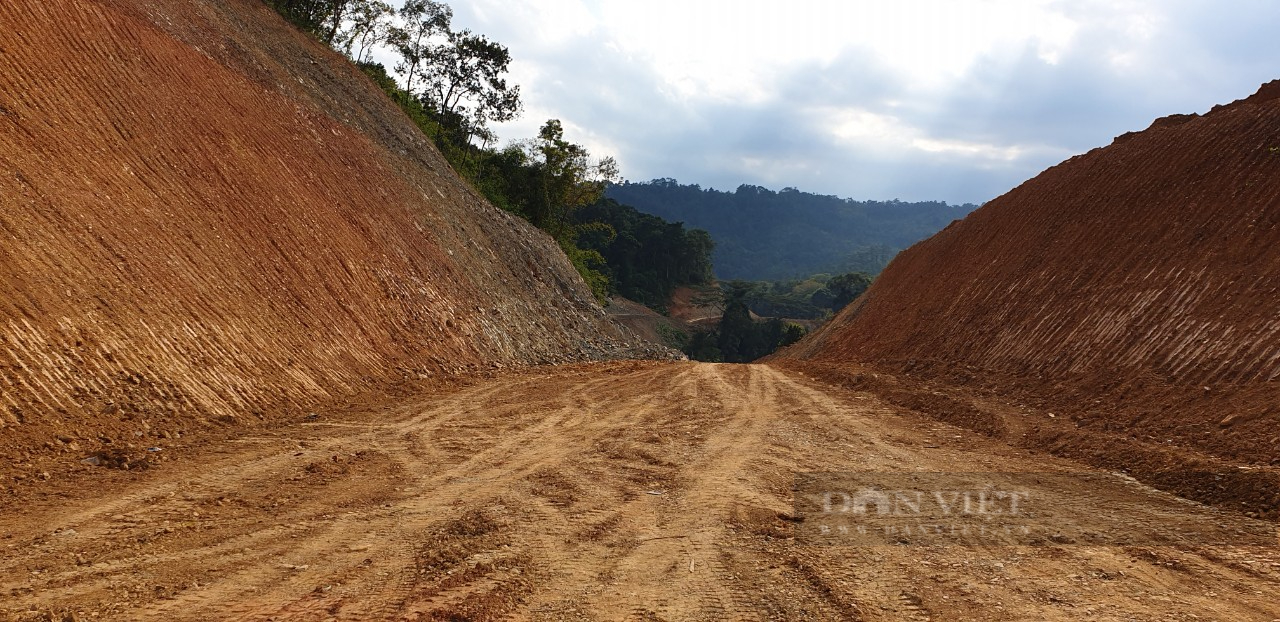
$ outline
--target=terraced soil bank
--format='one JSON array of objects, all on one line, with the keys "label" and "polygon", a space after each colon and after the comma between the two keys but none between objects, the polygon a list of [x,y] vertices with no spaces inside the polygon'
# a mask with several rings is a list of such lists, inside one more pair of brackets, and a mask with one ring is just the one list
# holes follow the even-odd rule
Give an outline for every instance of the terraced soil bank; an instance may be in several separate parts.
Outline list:
[{"label": "terraced soil bank", "polygon": [[[1280,620],[1280,409],[1280,82],[1205,115],[1174,116],[1051,169],[899,256],[866,294],[816,334],[758,365],[693,364],[610,320],[552,239],[479,198],[384,94],[343,58],[295,30],[258,0],[20,0],[0,3],[0,539],[0,620]],[[658,318],[620,303],[613,316],[654,333]],[[892,523],[868,544],[856,528]],[[682,312],[716,314],[677,299]]]}]

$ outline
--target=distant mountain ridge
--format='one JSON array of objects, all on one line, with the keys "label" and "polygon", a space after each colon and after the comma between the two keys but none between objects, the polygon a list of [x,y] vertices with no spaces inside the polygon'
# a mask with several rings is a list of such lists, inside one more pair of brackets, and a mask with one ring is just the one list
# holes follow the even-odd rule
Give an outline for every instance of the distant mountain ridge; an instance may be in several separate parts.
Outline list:
[{"label": "distant mountain ridge", "polygon": [[716,244],[713,260],[718,279],[777,280],[801,277],[813,274],[858,271],[877,273],[901,250],[940,231],[955,220],[965,217],[979,206],[971,204],[951,205],[944,202],[860,201],[804,192],[789,187],[780,191],[744,184],[732,192],[681,184],[673,179],[667,178],[638,183],[627,182],[610,186],[607,197],[670,221],[678,221],[710,232]]}]

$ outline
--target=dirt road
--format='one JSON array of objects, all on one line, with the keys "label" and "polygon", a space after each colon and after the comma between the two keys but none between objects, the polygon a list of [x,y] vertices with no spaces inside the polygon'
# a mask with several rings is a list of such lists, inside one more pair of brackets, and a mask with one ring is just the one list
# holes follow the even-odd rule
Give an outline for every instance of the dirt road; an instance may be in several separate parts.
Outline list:
[{"label": "dirt road", "polygon": [[[220,444],[139,474],[83,475],[74,491],[6,509],[0,520],[0,619],[239,620],[501,619],[524,620],[1280,620],[1280,550],[1273,546],[1093,546],[1054,542],[1039,546],[809,546],[798,541],[791,489],[795,473],[808,471],[974,472],[1079,470],[1077,465],[1028,453],[884,404],[870,394],[843,391],[767,366],[619,363],[522,372],[408,400],[388,410],[331,416]],[[1226,524],[1236,519],[1117,478],[1091,492],[1124,507],[1112,519],[1157,533],[1181,522]]]}]

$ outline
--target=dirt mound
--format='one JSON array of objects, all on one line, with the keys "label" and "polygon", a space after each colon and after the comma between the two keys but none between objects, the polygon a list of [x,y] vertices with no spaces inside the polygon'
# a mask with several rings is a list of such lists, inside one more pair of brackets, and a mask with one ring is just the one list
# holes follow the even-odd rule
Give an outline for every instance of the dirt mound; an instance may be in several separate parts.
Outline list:
[{"label": "dirt mound", "polygon": [[720,319],[724,311],[723,296],[720,292],[718,283],[705,286],[695,287],[684,286],[676,288],[672,294],[669,309],[670,317],[690,326],[714,326]]},{"label": "dirt mound", "polygon": [[485,367],[616,357],[646,345],[608,320],[554,242],[522,221],[493,208],[471,191],[392,103],[344,59],[297,32],[257,0],[17,1],[0,5],[0,10],[0,266],[0,450],[19,461],[31,457],[19,449],[61,436],[57,446],[84,453],[182,435],[202,426],[268,419],[407,378],[431,377]]},{"label": "dirt mound", "polygon": [[[1280,463],[1280,407],[1276,401],[1280,354],[1280,82],[1272,82],[1253,96],[1202,115],[1173,116],[1052,168],[898,256],[867,293],[821,331],[783,356],[845,366],[856,360],[880,370],[1003,396],[1014,420],[1034,405],[1055,419],[1040,445],[1114,467],[1134,462],[1142,451],[1198,453],[1243,464]],[[1121,441],[1099,450],[1102,438]]]},{"label": "dirt mound", "polygon": [[655,311],[640,303],[624,298],[615,296],[611,298],[606,310],[611,319],[630,330],[637,335],[651,342],[660,344],[670,341],[675,332],[682,328],[682,324]]}]

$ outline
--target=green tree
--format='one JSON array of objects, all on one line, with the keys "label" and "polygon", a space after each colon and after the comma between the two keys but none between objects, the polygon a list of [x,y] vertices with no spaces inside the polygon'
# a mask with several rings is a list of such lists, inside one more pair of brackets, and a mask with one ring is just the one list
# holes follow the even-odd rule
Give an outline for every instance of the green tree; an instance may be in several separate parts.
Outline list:
[{"label": "green tree", "polygon": [[538,171],[539,194],[531,206],[530,219],[534,224],[558,237],[571,235],[570,214],[577,209],[595,202],[602,197],[607,184],[618,179],[619,173],[616,161],[610,156],[595,162],[585,147],[564,140],[562,123],[555,118],[546,122],[540,130],[538,138],[524,144],[525,152]]},{"label": "green tree", "polygon": [[439,36],[446,36],[450,31],[450,25],[453,15],[452,9],[448,5],[432,0],[407,0],[399,12],[401,23],[390,27],[388,31],[387,41],[397,52],[402,59],[395,65],[395,71],[405,75],[404,90],[410,94],[415,94],[414,81],[420,74],[435,58],[439,45],[432,40]]},{"label": "green tree", "polygon": [[349,10],[348,27],[339,36],[337,42],[341,44],[344,53],[358,63],[368,62],[368,56],[375,46],[387,40],[395,10],[390,4],[381,0],[354,0]]},{"label": "green tree", "polygon": [[682,223],[670,223],[606,198],[573,211],[572,218],[578,230],[577,245],[583,248],[596,250],[605,258],[611,293],[620,295],[665,313],[673,290],[681,285],[704,285],[712,281],[710,254],[714,246],[709,235],[699,230],[687,230]]},{"label": "green tree", "polygon": [[518,85],[510,85],[505,79],[511,60],[507,47],[465,30],[447,33],[448,44],[438,47],[422,69],[425,86],[421,95],[425,105],[436,112],[442,124],[455,131],[454,141],[459,144],[469,144],[474,136],[484,136],[486,144],[492,138],[486,127],[489,121],[504,122],[514,119],[521,111],[520,90]]},{"label": "green tree", "polygon": [[328,45],[333,46],[349,8],[350,8],[352,0],[328,0],[327,14],[325,16],[324,26],[320,34]]},{"label": "green tree", "polygon": [[[714,360],[732,363],[746,363],[772,353],[779,348],[796,342],[805,335],[804,327],[775,318],[759,321],[753,320],[747,302],[748,298],[760,292],[761,285],[743,281],[734,281],[723,285],[726,305],[717,329],[695,334],[684,353],[696,360]],[[712,356],[716,359],[705,358]]]},{"label": "green tree", "polygon": [[860,272],[853,272],[839,275],[828,281],[826,288],[831,296],[831,308],[838,312],[868,289],[872,281],[871,276]]},{"label": "green tree", "polygon": [[794,323],[785,323],[783,327],[783,332],[779,346],[784,347],[793,344],[799,341],[805,336],[807,332],[804,327]]},{"label": "green tree", "polygon": [[347,0],[266,0],[267,4],[296,26],[323,39],[327,42],[333,40],[328,36],[329,30],[326,26],[331,23],[332,17],[335,13],[341,14],[345,7]]},{"label": "green tree", "polygon": [[726,306],[718,326],[719,336],[717,345],[726,362],[746,362],[757,358],[756,351],[760,350],[758,331],[745,300],[747,294],[750,290],[752,284],[734,281],[726,286]]},{"label": "green tree", "polygon": [[724,362],[724,356],[717,346],[718,334],[714,331],[702,331],[694,333],[684,351],[689,358],[699,361],[710,362]]}]

